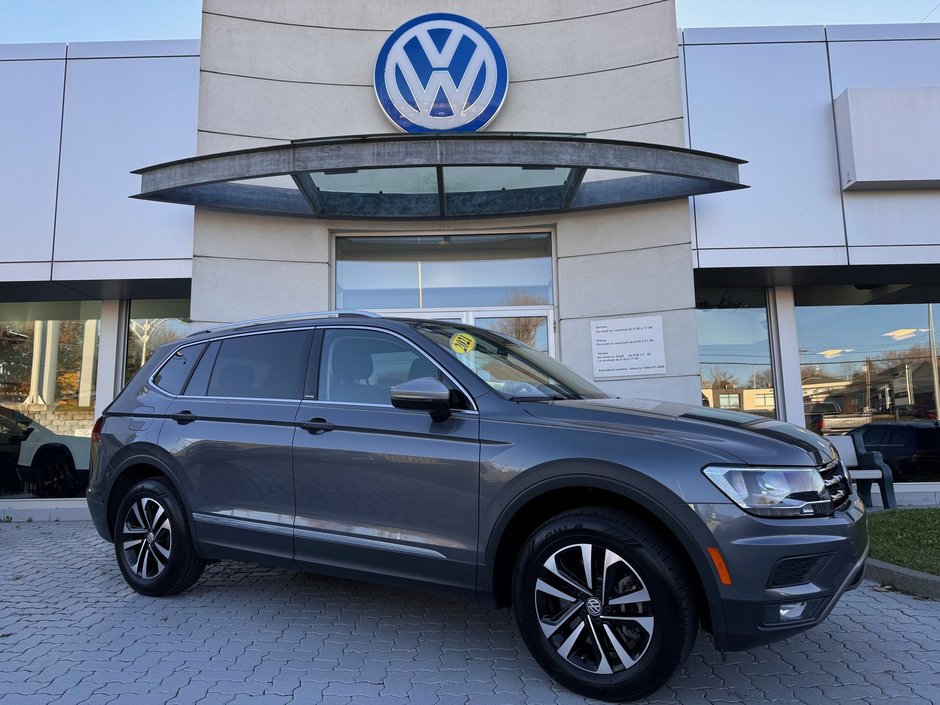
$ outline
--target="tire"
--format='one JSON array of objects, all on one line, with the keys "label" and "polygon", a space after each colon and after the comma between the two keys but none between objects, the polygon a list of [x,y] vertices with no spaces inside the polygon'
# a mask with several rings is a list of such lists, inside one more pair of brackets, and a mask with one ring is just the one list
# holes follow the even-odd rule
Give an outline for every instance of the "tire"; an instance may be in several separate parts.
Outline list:
[{"label": "tire", "polygon": [[[533,656],[551,677],[577,694],[613,702],[637,699],[658,689],[687,658],[697,634],[698,621],[687,574],[675,554],[648,524],[612,508],[590,507],[563,513],[543,524],[530,536],[517,561],[512,582],[513,611],[523,639]],[[584,568],[586,561],[591,564],[590,578]]]},{"label": "tire", "polygon": [[117,562],[126,581],[136,592],[151,596],[166,596],[180,593],[195,584],[205,568],[205,561],[197,555],[184,509],[173,487],[164,478],[151,478],[133,485],[123,499],[117,512],[113,534]]},{"label": "tire", "polygon": [[74,465],[71,455],[66,451],[54,449],[39,452],[32,463],[35,479],[33,492],[37,498],[54,498],[68,496],[73,483],[74,473]]}]

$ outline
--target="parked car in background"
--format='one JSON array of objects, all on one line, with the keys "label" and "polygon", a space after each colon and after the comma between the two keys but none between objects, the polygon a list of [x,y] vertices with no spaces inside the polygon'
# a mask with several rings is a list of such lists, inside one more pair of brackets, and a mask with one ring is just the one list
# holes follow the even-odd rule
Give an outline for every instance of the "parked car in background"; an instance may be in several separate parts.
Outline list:
[{"label": "parked car in background", "polygon": [[821,623],[844,592],[860,584],[868,548],[864,508],[828,439],[774,419],[687,404],[612,398],[548,356],[494,331],[439,321],[383,318],[360,312],[333,312],[221,326],[160,347],[95,423],[88,505],[98,533],[113,544],[116,562],[128,585],[144,595],[168,596],[193,586],[209,560],[228,558],[473,596],[495,606],[512,607],[523,639],[538,663],[556,680],[582,695],[617,701],[642,697],[659,688],[688,655],[701,625],[712,633],[719,651],[740,650],[786,638]]},{"label": "parked car in background", "polygon": [[847,433],[859,427],[872,422],[872,413],[852,414],[844,413],[842,409],[838,403],[828,401],[803,404],[806,417],[806,425],[810,430],[823,435],[839,435]]},{"label": "parked car in background", "polygon": [[90,459],[90,438],[56,433],[20,412],[0,405],[0,483],[4,492],[24,491],[38,497],[56,497],[81,496],[88,482]]},{"label": "parked car in background", "polygon": [[885,462],[891,469],[895,481],[940,481],[940,428],[935,421],[913,422],[896,422],[874,423],[856,429],[853,433],[860,434],[867,450],[881,452]]},{"label": "parked car in background", "polygon": [[13,494],[21,492],[23,488],[23,484],[17,473],[17,467],[25,426],[15,421],[13,415],[0,414],[0,493]]}]

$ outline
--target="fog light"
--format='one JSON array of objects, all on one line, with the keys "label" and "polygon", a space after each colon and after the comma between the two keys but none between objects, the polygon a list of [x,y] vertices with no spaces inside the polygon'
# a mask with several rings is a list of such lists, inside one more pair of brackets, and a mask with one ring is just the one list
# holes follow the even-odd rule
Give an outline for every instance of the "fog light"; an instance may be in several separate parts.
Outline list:
[{"label": "fog light", "polygon": [[802,602],[782,604],[778,606],[779,611],[778,616],[778,620],[782,622],[796,620],[803,618],[808,606],[808,602]]},{"label": "fog light", "polygon": [[825,598],[812,598],[805,601],[764,604],[762,612],[762,624],[766,626],[780,626],[792,623],[803,622],[814,619],[818,613],[820,608],[825,603]]}]

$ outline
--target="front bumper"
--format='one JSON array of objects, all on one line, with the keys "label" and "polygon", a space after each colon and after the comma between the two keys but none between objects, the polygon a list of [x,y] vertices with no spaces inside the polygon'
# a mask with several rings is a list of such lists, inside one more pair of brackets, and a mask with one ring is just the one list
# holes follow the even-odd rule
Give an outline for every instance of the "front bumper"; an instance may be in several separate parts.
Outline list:
[{"label": "front bumper", "polygon": [[732,585],[719,585],[724,625],[714,624],[716,644],[721,650],[738,651],[785,639],[815,626],[825,619],[843,594],[860,583],[869,549],[866,520],[862,503],[855,494],[849,507],[830,518],[771,520],[752,516],[729,504],[696,504],[694,509],[710,529],[731,575]]}]

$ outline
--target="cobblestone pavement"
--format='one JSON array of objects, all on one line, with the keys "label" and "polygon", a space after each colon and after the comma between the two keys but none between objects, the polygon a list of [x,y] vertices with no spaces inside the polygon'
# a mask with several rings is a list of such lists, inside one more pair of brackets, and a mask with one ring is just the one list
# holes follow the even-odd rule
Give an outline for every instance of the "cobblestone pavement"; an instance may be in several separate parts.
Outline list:
[{"label": "cobblestone pavement", "polygon": [[[194,589],[174,598],[152,599],[132,592],[120,576],[109,545],[100,539],[89,522],[0,524],[0,701],[1,705],[122,703],[279,704],[411,703],[564,705],[586,701],[551,683],[527,653],[507,611],[486,610],[472,604],[371,585],[231,563],[212,565]],[[806,634],[772,646],[729,655],[725,664],[703,636],[683,669],[648,702],[706,705],[710,703],[902,704],[940,703],[940,603],[879,591],[868,583],[844,598],[827,622]]]}]

